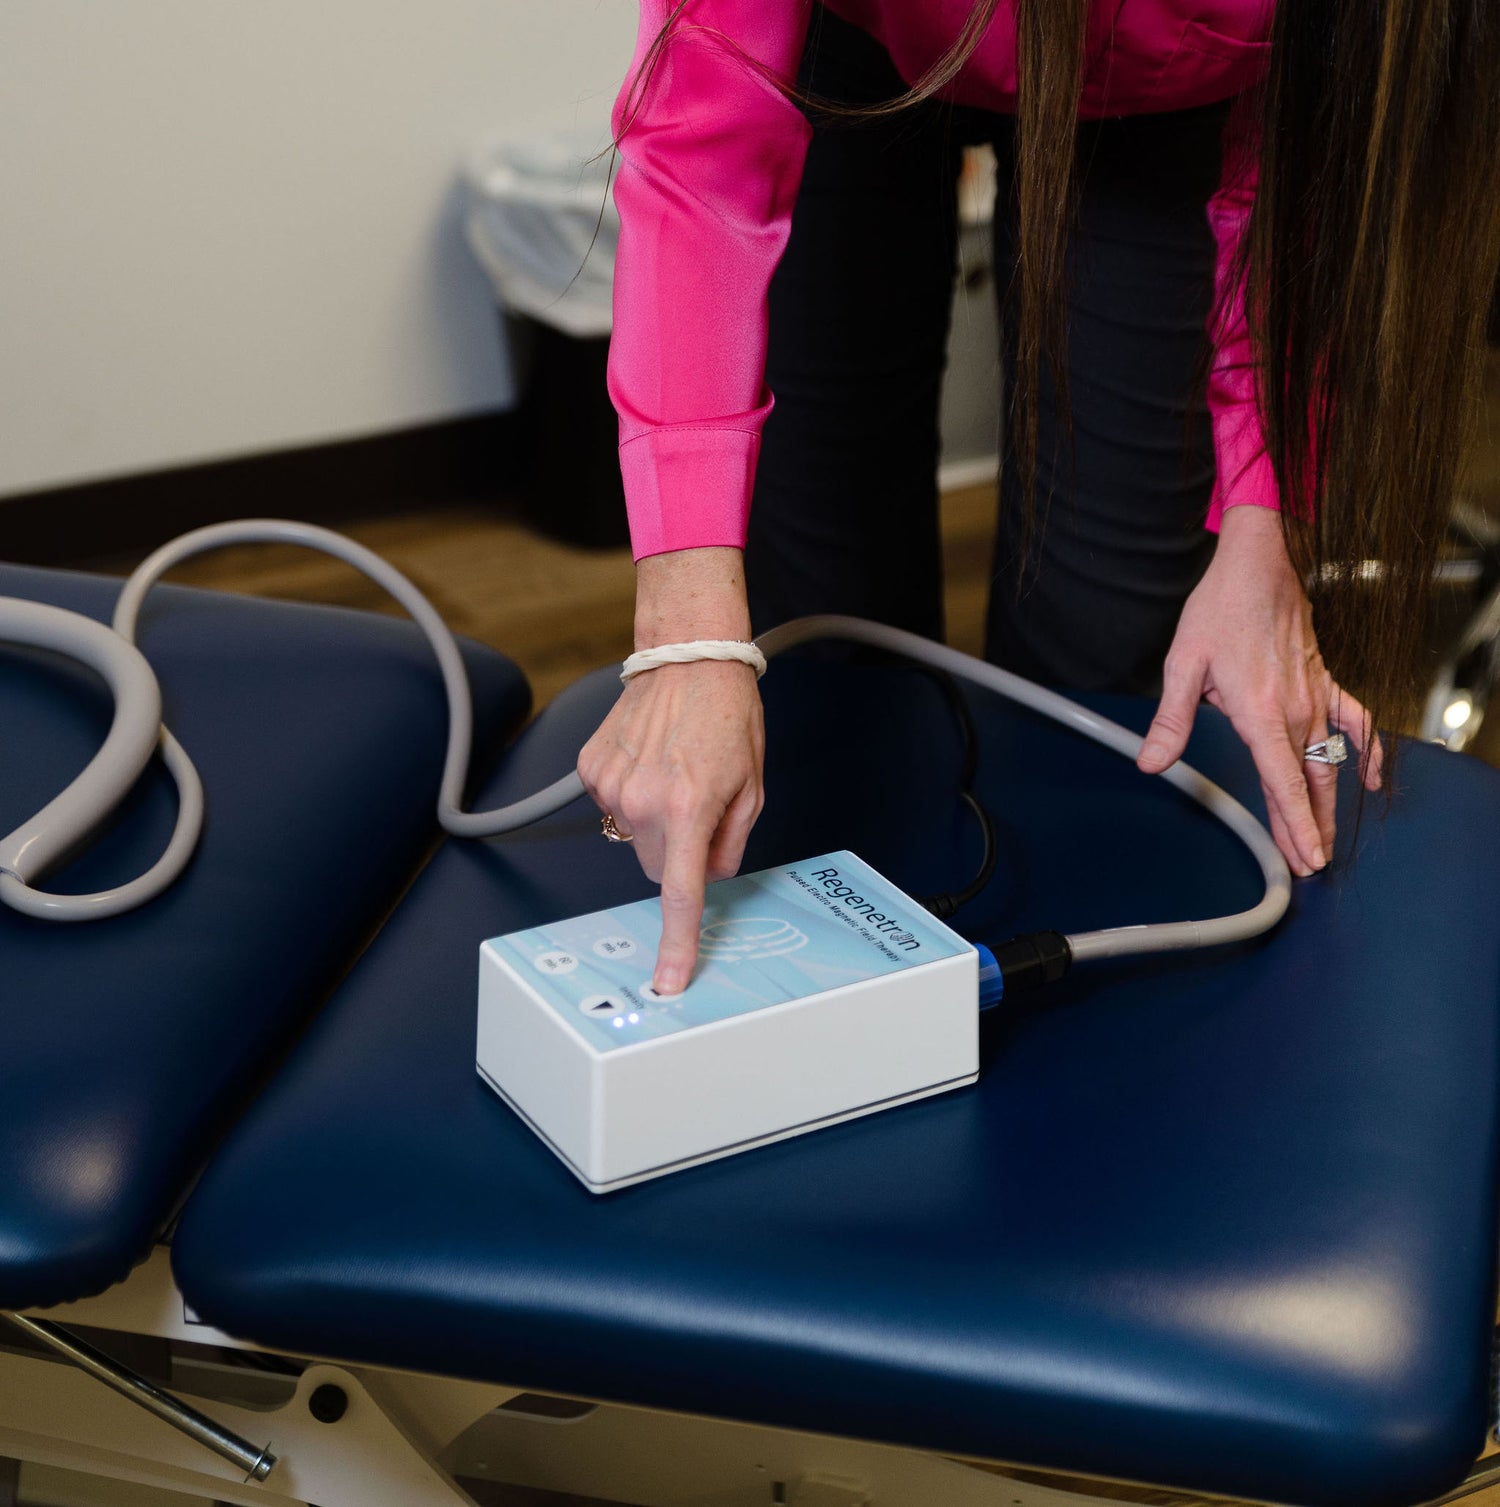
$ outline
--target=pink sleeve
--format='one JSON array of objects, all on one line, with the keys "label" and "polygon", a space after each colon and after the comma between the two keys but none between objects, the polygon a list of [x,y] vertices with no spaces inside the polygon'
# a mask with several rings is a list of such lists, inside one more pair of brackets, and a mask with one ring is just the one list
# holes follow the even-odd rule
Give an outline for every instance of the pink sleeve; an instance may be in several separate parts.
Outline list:
[{"label": "pink sleeve", "polygon": [[642,0],[637,54],[613,114],[620,159],[615,191],[621,226],[614,290],[614,326],[609,359],[609,389],[620,419],[620,458],[635,557],[707,545],[743,546],[761,428],[772,405],[765,383],[768,283],[785,246],[810,131],[800,111],[755,65],[784,80],[794,77],[808,25],[808,0],[686,0],[644,86],[631,91],[642,62],[675,5],[674,0]]},{"label": "pink sleeve", "polygon": [[1206,525],[1217,532],[1226,506],[1251,505],[1279,509],[1279,495],[1273,467],[1264,443],[1253,354],[1246,318],[1243,282],[1237,282],[1228,298],[1225,293],[1235,275],[1237,253],[1248,221],[1256,190],[1256,165],[1252,142],[1245,137],[1240,111],[1235,111],[1226,132],[1224,172],[1221,187],[1209,200],[1208,217],[1217,245],[1215,324],[1211,332],[1214,348],[1208,391],[1216,460],[1216,477]]}]

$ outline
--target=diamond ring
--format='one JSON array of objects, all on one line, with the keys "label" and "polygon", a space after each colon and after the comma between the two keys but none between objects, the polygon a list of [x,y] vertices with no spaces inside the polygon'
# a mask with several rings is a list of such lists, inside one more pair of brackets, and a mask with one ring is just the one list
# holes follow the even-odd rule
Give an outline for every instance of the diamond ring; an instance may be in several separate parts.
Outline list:
[{"label": "diamond ring", "polygon": [[1348,750],[1346,738],[1342,733],[1333,733],[1328,738],[1309,745],[1304,752],[1304,761],[1334,766],[1342,765],[1348,759]]}]

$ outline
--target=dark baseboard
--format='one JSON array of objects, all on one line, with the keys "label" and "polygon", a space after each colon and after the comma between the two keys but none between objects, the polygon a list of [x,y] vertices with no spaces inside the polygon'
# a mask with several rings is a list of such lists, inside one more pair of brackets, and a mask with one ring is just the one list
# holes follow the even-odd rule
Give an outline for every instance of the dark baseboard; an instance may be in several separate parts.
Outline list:
[{"label": "dark baseboard", "polygon": [[526,425],[516,413],[483,414],[374,436],[51,489],[0,500],[0,558],[16,563],[56,566],[86,565],[141,556],[176,534],[210,523],[248,516],[275,516],[331,524],[456,503],[479,503],[509,510],[524,492],[528,461]]}]

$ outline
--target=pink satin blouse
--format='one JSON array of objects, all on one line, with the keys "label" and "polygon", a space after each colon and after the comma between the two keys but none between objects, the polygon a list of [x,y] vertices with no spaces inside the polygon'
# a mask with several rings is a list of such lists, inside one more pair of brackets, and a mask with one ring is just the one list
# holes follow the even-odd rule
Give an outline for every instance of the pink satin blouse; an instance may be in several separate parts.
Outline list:
[{"label": "pink satin blouse", "polygon": [[[620,417],[620,455],[635,557],[699,546],[744,544],[760,432],[773,400],[764,380],[768,283],[786,242],[810,130],[799,109],[745,59],[747,55],[779,77],[794,78],[806,34],[811,0],[688,0],[639,98],[631,84],[676,0],[641,0],[640,42],[613,118],[622,156],[614,189],[621,220],[609,369],[610,392]],[[1093,0],[1081,114],[1097,117],[1189,108],[1242,94],[1263,76],[1269,51],[1270,0]],[[1263,448],[1242,300],[1235,291],[1215,329],[1208,396],[1218,465],[1209,526],[1232,504],[1277,507],[1276,483]],[[905,79],[916,79],[956,39],[972,0],[830,0],[830,8],[882,41]],[[1004,0],[982,43],[944,97],[994,111],[1013,111],[1016,89],[1014,6]],[[1243,150],[1227,154],[1222,182],[1206,209],[1218,248],[1221,293],[1254,196],[1254,156]]]}]

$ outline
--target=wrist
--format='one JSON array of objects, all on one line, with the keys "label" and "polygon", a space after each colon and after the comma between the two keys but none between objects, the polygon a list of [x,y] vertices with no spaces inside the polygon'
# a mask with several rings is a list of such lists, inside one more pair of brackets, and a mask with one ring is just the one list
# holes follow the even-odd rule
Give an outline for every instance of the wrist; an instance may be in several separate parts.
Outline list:
[{"label": "wrist", "polygon": [[679,551],[650,556],[638,562],[634,639],[636,650],[701,639],[749,640],[750,625],[744,580],[742,551],[723,546]]},{"label": "wrist", "polygon": [[1215,557],[1216,561],[1232,560],[1237,568],[1253,568],[1257,565],[1291,569],[1279,511],[1253,505],[1239,505],[1226,509],[1223,515]]},{"label": "wrist", "polygon": [[1267,508],[1258,502],[1232,502],[1220,516],[1220,530],[1228,529],[1234,533],[1281,533],[1281,513],[1279,508]]},{"label": "wrist", "polygon": [[1226,507],[1221,516],[1219,535],[1221,543],[1228,542],[1232,547],[1253,543],[1263,546],[1269,541],[1274,541],[1284,549],[1281,518],[1278,510],[1253,504],[1240,504]]}]

